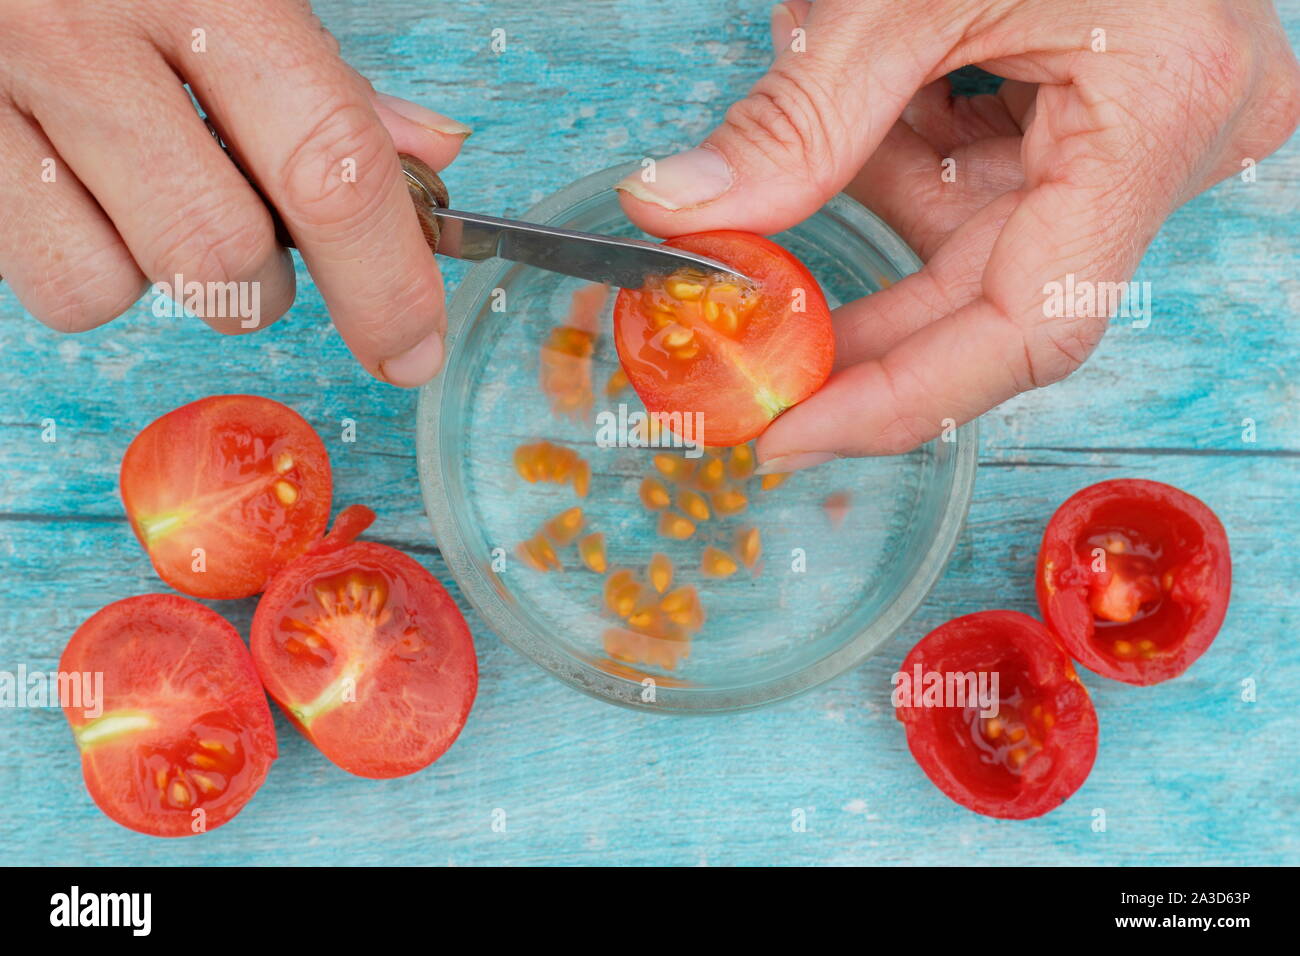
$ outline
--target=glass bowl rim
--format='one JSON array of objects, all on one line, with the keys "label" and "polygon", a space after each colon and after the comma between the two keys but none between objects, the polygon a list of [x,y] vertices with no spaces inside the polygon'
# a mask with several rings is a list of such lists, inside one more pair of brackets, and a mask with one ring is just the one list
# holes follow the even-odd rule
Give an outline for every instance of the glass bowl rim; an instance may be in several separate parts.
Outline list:
[{"label": "glass bowl rim", "polygon": [[[449,302],[444,371],[420,389],[416,417],[416,453],[420,487],[436,543],[461,592],[503,642],[564,683],[598,699],[632,709],[664,714],[730,713],[758,708],[794,697],[852,670],[871,656],[914,615],[942,575],[964,525],[973,491],[978,443],[978,425],[973,421],[957,429],[949,500],[915,574],[867,626],[827,654],[794,671],[750,685],[719,689],[656,684],[652,702],[641,700],[642,682],[611,673],[564,651],[539,634],[498,596],[481,563],[469,555],[460,511],[454,507],[444,484],[443,436],[438,411],[464,328],[513,264],[492,258],[471,267]],[[844,194],[837,194],[821,208],[852,224],[882,257],[905,274],[922,266],[918,256],[877,216]],[[594,172],[553,193],[531,208],[522,219],[541,223],[561,222],[561,216],[642,167],[634,162]]]}]

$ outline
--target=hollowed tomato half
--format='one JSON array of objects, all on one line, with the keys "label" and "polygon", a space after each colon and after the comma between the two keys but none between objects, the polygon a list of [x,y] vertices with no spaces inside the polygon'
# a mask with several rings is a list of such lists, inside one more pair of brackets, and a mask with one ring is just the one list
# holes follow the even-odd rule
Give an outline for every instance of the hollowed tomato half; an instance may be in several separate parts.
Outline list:
[{"label": "hollowed tomato half", "polygon": [[908,655],[895,679],[896,716],[904,725],[909,749],[926,775],[948,797],[971,810],[993,817],[1016,819],[1036,817],[1057,808],[1082,785],[1094,763],[1099,738],[1096,712],[1067,655],[1041,623],[1019,612],[996,610],[967,615],[947,622],[924,637]]},{"label": "hollowed tomato half", "polygon": [[[60,700],[80,750],[84,780],[93,800],[111,819],[133,830],[162,837],[186,836],[214,829],[235,817],[262,784],[278,749],[267,700],[247,650],[234,627],[214,611],[176,595],[152,594],[123,599],[98,611],[75,631],[60,660],[60,673],[77,684],[76,697],[71,690]],[[102,700],[90,700],[84,692],[99,680],[102,674]]]},{"label": "hollowed tomato half", "polygon": [[1036,584],[1038,602],[1044,618],[1075,659],[1096,673],[1133,684],[1149,685],[1180,675],[1206,650],[1218,632],[1226,614],[1231,586],[1231,564],[1227,536],[1221,522],[1203,502],[1168,484],[1135,479],[1105,481],[1079,491],[1059,507],[1046,528],[1038,558]]},{"label": "hollowed tomato half", "polygon": [[377,543],[352,541],[375,518],[371,510],[355,505],[341,513],[331,533],[308,554],[294,562],[273,581],[260,600],[254,616],[250,644],[255,665],[268,692],[301,731],[329,760],[348,772],[364,777],[385,778],[411,774],[431,764],[451,746],[467,719],[477,690],[477,661],[469,628],[450,595],[420,564],[398,550]]},{"label": "hollowed tomato half", "polygon": [[331,471],[323,441],[300,415],[278,402],[252,395],[211,396],[173,410],[147,426],[130,444],[121,463],[121,491],[129,521],[162,580],[181,592],[198,597],[220,599],[242,598],[261,592],[272,577],[323,535],[331,508]]},{"label": "hollowed tomato half", "polygon": [[737,283],[724,275],[684,270],[667,277],[651,277],[642,289],[619,291],[614,310],[615,343],[625,374],[650,413],[661,413],[670,430],[712,446],[735,446],[755,438],[781,413],[814,393],[830,375],[834,354],[834,335],[828,306],[818,284],[806,267],[782,247],[758,235],[735,231],[715,231],[669,239],[665,245],[711,257],[750,278],[752,283]]}]

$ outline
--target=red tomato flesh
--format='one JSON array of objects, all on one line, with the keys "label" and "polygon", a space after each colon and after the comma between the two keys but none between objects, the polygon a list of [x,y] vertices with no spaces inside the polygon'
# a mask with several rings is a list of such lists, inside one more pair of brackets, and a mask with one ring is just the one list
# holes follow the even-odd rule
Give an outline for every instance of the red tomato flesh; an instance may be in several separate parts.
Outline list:
[{"label": "red tomato flesh", "polygon": [[251,642],[253,660],[267,690],[299,729],[337,766],[360,777],[385,778],[411,774],[431,764],[451,746],[467,719],[477,690],[477,662],[469,628],[448,592],[420,564],[396,549],[375,543],[351,541],[375,518],[370,510],[357,505],[342,512],[330,536],[280,574],[265,591],[254,614]]},{"label": "red tomato flesh", "polygon": [[770,240],[745,232],[715,231],[669,239],[664,245],[701,254],[722,262],[754,280],[754,287],[739,286],[720,275],[680,272],[668,277],[652,277],[641,290],[620,290],[614,309],[615,344],[626,376],[650,412],[664,413],[671,430],[682,433],[675,415],[702,415],[704,444],[731,447],[758,437],[774,418],[816,391],[830,375],[834,353],[834,335],[828,306],[818,284],[803,264]]},{"label": "red tomato flesh", "polygon": [[103,698],[97,715],[64,701],[64,710],[80,749],[85,783],[96,804],[114,821],[139,832],[165,837],[187,836],[216,828],[233,818],[261,786],[278,751],[273,724],[265,695],[248,652],[234,627],[214,611],[176,595],[150,594],[118,601],[97,612],[76,630],[59,661],[61,674],[103,674]]},{"label": "red tomato flesh", "polygon": [[1208,648],[1224,620],[1230,593],[1231,563],[1226,533],[1216,516],[1203,502],[1171,486],[1146,480],[1124,479],[1098,483],[1075,494],[1060,507],[1047,526],[1039,554],[1036,585],[1039,606],[1047,622],[1076,660],[1099,674],[1137,685],[1150,685],[1180,675]]},{"label": "red tomato flesh", "polygon": [[248,394],[207,397],[172,411],[147,426],[129,445],[121,464],[121,492],[132,529],[145,548],[160,578],[179,591],[198,597],[220,599],[242,598],[261,592],[273,576],[301,554],[324,533],[331,506],[331,474],[326,450],[318,435],[300,415],[278,402]]},{"label": "red tomato flesh", "polygon": [[1041,623],[1019,612],[996,610],[966,615],[945,623],[922,639],[905,658],[900,674],[912,680],[916,674],[940,674],[946,683],[950,675],[974,673],[998,674],[998,714],[984,717],[977,702],[958,705],[945,699],[938,705],[926,705],[913,679],[911,705],[897,706],[896,715],[905,727],[909,749],[930,780],[952,800],[979,813],[999,818],[1022,819],[1041,815],[1059,806],[1081,786],[1095,763],[1099,725],[1090,699],[1065,652]]}]

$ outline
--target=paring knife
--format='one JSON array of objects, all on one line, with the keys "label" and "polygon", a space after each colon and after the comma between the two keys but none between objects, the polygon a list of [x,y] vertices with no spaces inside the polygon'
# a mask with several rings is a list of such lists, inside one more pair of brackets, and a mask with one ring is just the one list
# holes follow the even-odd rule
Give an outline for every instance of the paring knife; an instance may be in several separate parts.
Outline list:
[{"label": "paring knife", "polygon": [[[641,288],[649,275],[668,275],[685,268],[710,273],[720,273],[747,283],[748,278],[714,259],[642,240],[613,237],[564,229],[447,208],[447,190],[435,172],[423,163],[403,154],[401,165],[431,248],[454,258],[475,261],[496,257],[587,280],[627,288]],[[431,215],[437,222],[437,233],[431,237],[427,219]]]},{"label": "paring knife", "polygon": [[[477,261],[497,257],[589,281],[633,289],[641,288],[650,275],[669,275],[681,269],[719,273],[748,284],[750,278],[711,258],[645,241],[599,235],[450,209],[447,190],[437,173],[420,159],[401,153],[402,170],[426,240],[433,251],[459,259]],[[274,209],[268,204],[280,243],[292,248],[293,241]],[[242,169],[213,124],[205,118],[210,133],[236,166]]]}]

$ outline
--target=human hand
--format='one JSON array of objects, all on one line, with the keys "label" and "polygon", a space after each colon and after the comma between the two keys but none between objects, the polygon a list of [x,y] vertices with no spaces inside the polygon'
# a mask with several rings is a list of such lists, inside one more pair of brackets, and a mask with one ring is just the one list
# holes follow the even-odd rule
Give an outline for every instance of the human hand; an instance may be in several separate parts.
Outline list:
[{"label": "human hand", "polygon": [[[111,0],[90,4],[0,0],[0,271],[28,310],[54,329],[79,332],[117,317],[142,295],[148,282],[258,283],[258,328],[278,319],[292,304],[296,283],[289,253],[277,244],[267,206],[210,135],[181,82],[186,82],[251,178],[279,213],[319,287],[339,331],[356,357],[374,376],[397,385],[418,386],[440,368],[445,320],[441,276],[421,231],[401,174],[397,153],[410,153],[439,170],[452,161],[470,128],[415,104],[378,93],[338,57],[338,45],[303,0]],[[204,320],[222,332],[242,333],[247,317],[206,315]]]},{"label": "human hand", "polygon": [[[763,471],[792,471],[837,457],[904,452],[940,434],[946,419],[961,424],[1024,390],[1057,381],[1078,367],[1100,340],[1109,315],[1048,317],[1044,286],[1070,275],[1091,283],[1127,281],[1164,219],[1180,204],[1284,144],[1300,120],[1300,71],[1271,4],[1260,0],[1159,0],[1130,4],[1043,0],[964,0],[915,4],[837,0],[789,0],[772,10],[776,62],[700,147],[658,162],[653,183],[633,175],[618,186],[626,214],[654,235],[677,235],[722,227],[774,233],[809,216],[842,189],[884,218],[925,260],[923,269],[883,291],[836,310],[836,371],[821,390],[774,421],[756,446]],[[971,62],[1007,79],[996,95],[952,99],[945,74]],[[955,183],[940,176],[947,159],[955,160]]]}]

